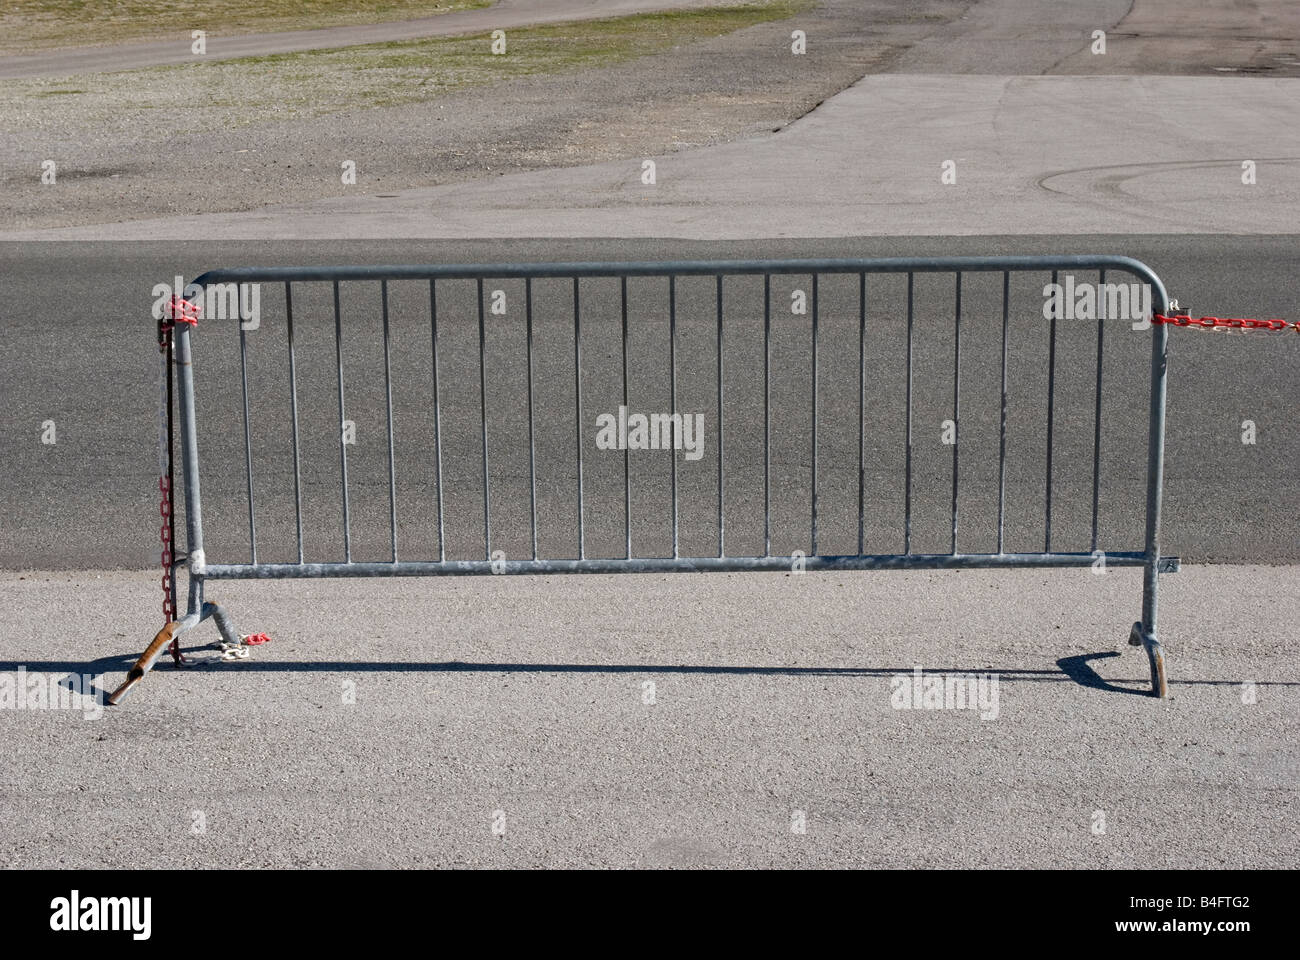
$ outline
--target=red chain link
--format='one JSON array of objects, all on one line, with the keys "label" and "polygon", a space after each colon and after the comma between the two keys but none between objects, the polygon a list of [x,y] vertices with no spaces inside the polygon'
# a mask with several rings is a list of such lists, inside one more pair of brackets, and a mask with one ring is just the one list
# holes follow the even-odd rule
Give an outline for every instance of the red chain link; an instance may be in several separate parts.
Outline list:
[{"label": "red chain link", "polygon": [[1273,331],[1293,330],[1300,334],[1300,321],[1289,321],[1277,319],[1222,318],[1209,316],[1196,318],[1185,315],[1177,315],[1170,317],[1155,313],[1152,319],[1154,324],[1167,324],[1184,327],[1220,330],[1226,329],[1235,330],[1261,329]]},{"label": "red chain link", "polygon": [[164,320],[164,329],[169,329],[172,324],[179,323],[185,323],[196,327],[201,306],[174,295],[169,302]]}]

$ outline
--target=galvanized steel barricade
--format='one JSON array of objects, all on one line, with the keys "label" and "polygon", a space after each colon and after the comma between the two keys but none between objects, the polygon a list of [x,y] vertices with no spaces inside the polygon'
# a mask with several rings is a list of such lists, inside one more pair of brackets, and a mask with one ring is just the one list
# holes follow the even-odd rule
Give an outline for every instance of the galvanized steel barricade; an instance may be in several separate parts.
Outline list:
[{"label": "galvanized steel barricade", "polygon": [[[187,613],[169,626],[140,660],[127,686],[145,674],[170,640],[213,616],[227,645],[240,640],[226,611],[203,598],[207,581],[227,579],[709,571],[859,570],[912,568],[1080,567],[1096,563],[1102,427],[1103,322],[1097,322],[1090,550],[1064,551],[1052,549],[1053,428],[1055,422],[1057,319],[1051,319],[1047,397],[1044,544],[1042,551],[1005,552],[1003,533],[1006,493],[1008,321],[1011,277],[1027,273],[1053,278],[1063,271],[1097,271],[1104,290],[1108,272],[1126,274],[1150,288],[1152,311],[1164,314],[1169,308],[1163,283],[1147,266],[1128,257],[1064,256],[665,262],[250,268],[211,271],[194,282],[198,288],[224,284],[283,284],[287,333],[297,557],[295,562],[258,561],[246,341],[240,330],[240,359],[251,559],[243,563],[205,554],[193,367],[195,330],[181,323],[174,330],[187,543],[183,564],[189,573]],[[672,555],[643,556],[633,549],[631,480],[624,447],[626,549],[621,557],[588,557],[584,532],[583,281],[608,277],[620,284],[624,405],[628,398],[628,280],[651,277],[665,279],[672,414],[678,415],[678,288],[684,278],[716,278],[717,549],[709,555],[684,555],[679,545],[678,453],[672,452],[671,499]],[[346,442],[339,437],[343,559],[308,559],[304,552],[302,487],[299,468],[299,412],[293,326],[293,285],[332,285],[340,429],[345,423],[340,285],[356,281],[379,282],[387,421],[391,555],[388,561],[353,561]],[[432,406],[436,441],[438,558],[398,559],[396,476],[393,442],[393,392],[389,338],[389,282],[427,282],[433,356]],[[493,558],[485,340],[485,280],[522,280],[526,289],[529,498],[532,527],[531,557]],[[868,277],[906,274],[906,353],[905,496],[902,552],[867,553],[864,544],[866,368]],[[807,554],[772,555],[769,383],[772,367],[772,277],[810,276],[812,293],[806,311],[811,344],[811,497]],[[1002,337],[996,542],[975,553],[958,550],[961,376],[962,275],[1001,274]],[[451,281],[473,281],[477,286],[479,416],[482,420],[483,560],[447,558],[438,351],[438,285]],[[533,290],[539,280],[571,282],[573,387],[576,458],[576,557],[539,556],[534,415]],[[913,312],[913,283],[919,275],[953,276],[952,445],[951,546],[947,552],[913,552],[913,347],[917,333]],[[857,552],[827,552],[818,537],[819,278],[845,274],[858,279]],[[746,276],[763,279],[763,554],[729,555],[726,551],[723,279]],[[1153,695],[1167,695],[1163,652],[1157,636],[1158,576],[1178,569],[1178,560],[1159,555],[1166,386],[1167,327],[1150,327],[1150,377],[1147,431],[1145,530],[1119,551],[1105,551],[1106,564],[1143,567],[1142,612],[1128,639],[1148,652]]]}]

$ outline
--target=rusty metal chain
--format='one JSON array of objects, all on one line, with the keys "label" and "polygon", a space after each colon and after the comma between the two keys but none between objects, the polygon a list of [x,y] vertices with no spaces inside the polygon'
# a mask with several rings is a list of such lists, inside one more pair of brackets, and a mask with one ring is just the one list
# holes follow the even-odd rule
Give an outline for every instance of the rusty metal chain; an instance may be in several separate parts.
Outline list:
[{"label": "rusty metal chain", "polygon": [[161,520],[160,530],[163,601],[164,625],[175,619],[172,607],[172,580],[171,503],[169,406],[169,369],[170,325],[165,322],[160,325],[160,385],[158,459],[158,487],[160,495],[159,512]]},{"label": "rusty metal chain", "polygon": [[[172,349],[172,332],[175,323],[196,324],[199,306],[174,295],[162,312],[158,324],[158,344],[160,356],[160,387],[158,453],[160,536],[161,545],[160,558],[162,569],[161,585],[164,593],[163,607],[164,625],[174,620],[172,570],[174,557],[173,542],[171,435],[171,395],[170,368]],[[172,652],[179,659],[177,644],[173,643]]]}]

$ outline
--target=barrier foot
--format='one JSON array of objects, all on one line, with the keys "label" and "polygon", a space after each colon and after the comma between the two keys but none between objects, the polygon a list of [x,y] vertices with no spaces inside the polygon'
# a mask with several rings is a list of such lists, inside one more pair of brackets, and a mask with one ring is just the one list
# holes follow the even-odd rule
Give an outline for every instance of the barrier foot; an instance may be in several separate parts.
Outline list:
[{"label": "barrier foot", "polygon": [[1152,688],[1152,696],[1163,699],[1168,697],[1168,685],[1163,648],[1154,634],[1145,630],[1142,622],[1135,622],[1131,630],[1129,640],[1130,645],[1145,647],[1149,662]]},{"label": "barrier foot", "polygon": [[241,639],[227,612],[216,603],[203,603],[199,612],[187,615],[184,620],[170,622],[158,633],[134,666],[130,669],[124,682],[107,699],[108,705],[117,705],[135,685],[139,683],[168,648],[177,642],[179,634],[191,629],[209,618],[213,619],[224,642],[228,645],[237,647],[241,645]]},{"label": "barrier foot", "polygon": [[180,625],[179,621],[172,621],[160,630],[133,667],[129,671],[123,683],[108,697],[107,702],[111,705],[117,705],[135,685],[139,683],[168,646],[174,642],[174,634]]}]

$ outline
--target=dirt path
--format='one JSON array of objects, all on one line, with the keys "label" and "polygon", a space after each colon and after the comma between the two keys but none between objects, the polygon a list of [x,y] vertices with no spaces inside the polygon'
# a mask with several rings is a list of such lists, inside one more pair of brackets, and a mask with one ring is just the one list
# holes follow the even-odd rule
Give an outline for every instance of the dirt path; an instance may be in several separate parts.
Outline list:
[{"label": "dirt path", "polygon": [[[272,204],[380,194],[551,167],[567,167],[617,158],[657,156],[687,147],[719,143],[783,127],[867,74],[882,69],[902,50],[964,8],[957,0],[926,0],[906,17],[897,15],[893,0],[829,0],[793,19],[768,22],[623,62],[428,93],[424,100],[391,106],[369,105],[324,114],[292,104],[263,104],[268,77],[240,69],[218,90],[213,76],[234,68],[174,69],[60,82],[37,97],[0,90],[0,225],[13,230],[105,223],[198,213],[248,211]],[[807,55],[791,56],[789,35],[796,25],[812,39]],[[352,69],[345,84],[325,70],[326,97],[362,81]],[[57,161],[57,185],[41,184],[42,160]],[[356,184],[342,184],[341,164],[356,162]],[[53,96],[67,85],[77,96]],[[179,98],[173,87],[188,84]]]},{"label": "dirt path", "polygon": [[[581,65],[467,86],[419,86],[441,53],[417,64],[400,100],[355,94],[376,72],[359,48],[299,59],[339,58],[303,71],[302,96],[282,63],[251,70],[236,63],[0,84],[0,227],[8,237],[51,228],[258,211],[237,236],[283,235],[298,205],[320,202],[310,235],[341,236],[359,227],[338,205],[370,204],[386,230],[421,236],[528,233],[530,220],[517,212],[562,207],[558,181],[497,180],[504,174],[666,155],[778,131],[869,74],[899,74],[898,85],[936,81],[916,112],[896,111],[893,135],[856,126],[871,164],[852,156],[839,180],[886,177],[888,159],[896,162],[920,139],[909,128],[921,114],[958,137],[952,157],[967,157],[965,134],[950,122],[975,89],[954,74],[1013,76],[1077,73],[1109,90],[1113,82],[1086,74],[1237,76],[1262,72],[1273,84],[1300,73],[1300,17],[1230,16],[1225,2],[1212,3],[1194,23],[1189,13],[1175,16],[1166,0],[1082,0],[1065,10],[1053,0],[922,0],[901,14],[895,0],[826,0],[810,11],[703,39],[678,42],[604,66]],[[1194,141],[1225,142],[1226,153],[1199,153],[1215,161],[1249,156],[1267,164],[1293,163],[1289,132],[1297,112],[1280,87],[1258,87],[1237,107],[1235,87],[1218,89],[1227,102],[1216,129]],[[1269,195],[1291,181],[1271,165],[1231,228],[1280,229],[1295,197]],[[682,222],[713,220],[718,197],[754,193],[729,180],[658,230],[679,236]],[[425,193],[417,214],[403,192],[479,180],[478,203],[445,191]],[[761,232],[809,232],[749,204],[723,217],[772,223]],[[652,5],[642,0],[559,0],[565,9],[602,12]],[[610,197],[614,181],[581,182],[582,170],[563,181],[584,199]],[[1187,216],[1197,217],[1204,198],[1238,186],[1236,174],[1188,197]],[[1124,163],[1151,162],[1148,130],[1131,138]],[[1191,91],[1195,87],[1136,85],[1154,118],[1170,108],[1147,97],[1153,89]],[[1188,132],[1205,127],[1206,117],[1190,117],[1167,144],[1177,155]],[[643,233],[607,210],[601,234]],[[1048,110],[1053,144],[1078,121]],[[1167,171],[1134,183],[1169,198]],[[810,38],[806,56],[790,55],[790,33],[798,27]],[[1076,193],[1090,181],[1077,176],[1052,182],[1058,193]],[[516,0],[485,12],[522,14],[537,5]],[[1109,31],[1105,56],[1090,52],[1093,29]],[[896,101],[894,84],[867,105],[887,110]],[[40,181],[46,160],[57,161],[57,187]],[[789,192],[780,176],[760,190],[778,199]],[[343,185],[339,171],[348,160],[356,164],[356,184]],[[584,214],[573,230],[585,235],[596,227]],[[852,225],[851,235],[885,228],[879,223]],[[698,189],[729,173],[707,169]],[[989,229],[976,209],[967,231]],[[1077,171],[1081,164],[1062,162],[1047,172]],[[1146,221],[1104,228],[1150,230]],[[1116,102],[1116,117],[1126,117],[1133,104]],[[1084,94],[1078,117],[1096,110]],[[903,209],[903,232],[916,232]]]}]

